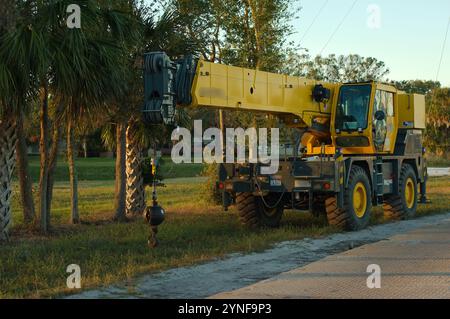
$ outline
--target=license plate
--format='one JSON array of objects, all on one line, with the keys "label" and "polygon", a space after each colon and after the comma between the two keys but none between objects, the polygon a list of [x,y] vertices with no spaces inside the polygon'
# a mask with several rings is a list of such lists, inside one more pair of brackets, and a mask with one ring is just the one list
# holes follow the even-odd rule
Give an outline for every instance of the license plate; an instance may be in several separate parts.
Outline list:
[{"label": "license plate", "polygon": [[311,186],[311,181],[307,180],[296,180],[295,183],[295,187],[298,188],[310,188]]}]

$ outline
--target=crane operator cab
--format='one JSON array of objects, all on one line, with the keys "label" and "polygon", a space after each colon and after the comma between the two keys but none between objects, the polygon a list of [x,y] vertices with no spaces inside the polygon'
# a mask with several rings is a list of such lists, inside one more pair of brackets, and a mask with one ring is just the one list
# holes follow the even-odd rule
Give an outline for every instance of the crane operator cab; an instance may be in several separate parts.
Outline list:
[{"label": "crane operator cab", "polygon": [[331,122],[334,145],[342,150],[345,154],[393,154],[395,149],[395,145],[402,114],[399,111],[399,103],[405,114],[409,106],[402,103],[406,100],[398,97],[407,95],[402,93],[392,86],[379,83],[372,82],[370,83],[344,84],[340,86],[337,94],[335,111],[332,117],[335,118]]}]

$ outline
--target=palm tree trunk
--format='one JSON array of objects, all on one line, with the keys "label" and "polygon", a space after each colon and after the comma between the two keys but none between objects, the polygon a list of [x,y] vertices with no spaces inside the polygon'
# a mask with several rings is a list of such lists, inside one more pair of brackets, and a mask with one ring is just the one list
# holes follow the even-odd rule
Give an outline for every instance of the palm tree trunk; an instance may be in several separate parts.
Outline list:
[{"label": "palm tree trunk", "polygon": [[115,214],[114,219],[118,221],[127,221],[126,214],[126,127],[125,123],[118,123],[116,129],[116,154],[117,152],[116,161],[116,169],[115,176],[116,174],[115,185]]},{"label": "palm tree trunk", "polygon": [[83,136],[82,142],[83,152],[84,158],[87,158],[88,157],[87,150],[87,137],[85,136]]},{"label": "palm tree trunk", "polygon": [[[15,165],[15,150],[17,140],[16,129],[16,122],[13,114],[4,112],[0,118],[0,202],[0,241],[7,240],[9,236],[9,229],[12,223],[11,199],[12,189],[11,181],[13,172]],[[0,7],[0,32],[8,31],[10,29],[14,27],[16,16],[16,2],[13,0],[2,0]],[[2,105],[0,101],[0,107],[6,109],[6,105]]]},{"label": "palm tree trunk", "polygon": [[10,116],[4,116],[3,120],[0,119],[0,143],[0,241],[7,240],[9,237],[9,229],[12,223],[11,198],[12,190],[11,181],[15,163],[15,148],[17,139],[16,134],[16,124],[14,118]]},{"label": "palm tree trunk", "polygon": [[57,158],[59,147],[59,143],[60,139],[61,129],[58,123],[54,123],[53,126],[52,142],[52,146],[50,151],[49,164],[48,177],[47,200],[47,216],[48,220],[50,220],[53,191],[54,181],[54,174],[57,164]]},{"label": "palm tree trunk", "polygon": [[2,0],[1,4],[0,5],[0,32],[6,30],[13,28],[17,17],[16,4],[15,0]]},{"label": "palm tree trunk", "polygon": [[126,211],[127,215],[141,215],[145,209],[145,191],[142,173],[142,162],[141,149],[136,140],[136,123],[134,120],[130,120],[126,134],[126,178],[127,182],[126,195]]},{"label": "palm tree trunk", "polygon": [[45,233],[48,232],[50,226],[50,222],[47,218],[47,201],[48,179],[48,154],[49,136],[49,132],[48,125],[49,127],[48,108],[48,97],[47,86],[44,84],[40,116],[40,168],[39,191],[39,199],[40,219],[40,223],[41,231]]},{"label": "palm tree trunk", "polygon": [[35,208],[33,199],[32,186],[32,179],[29,172],[28,154],[25,136],[23,126],[23,116],[22,114],[18,116],[17,125],[17,139],[16,150],[17,170],[19,181],[22,205],[24,218],[24,222],[27,224],[30,224],[34,222],[36,217],[35,212]]},{"label": "palm tree trunk", "polygon": [[68,117],[67,130],[67,156],[68,160],[70,181],[71,193],[71,221],[73,224],[77,224],[80,222],[80,218],[78,208],[78,179],[77,172],[75,164],[75,158],[76,154],[74,152],[74,141],[73,120],[71,115],[69,113]]}]

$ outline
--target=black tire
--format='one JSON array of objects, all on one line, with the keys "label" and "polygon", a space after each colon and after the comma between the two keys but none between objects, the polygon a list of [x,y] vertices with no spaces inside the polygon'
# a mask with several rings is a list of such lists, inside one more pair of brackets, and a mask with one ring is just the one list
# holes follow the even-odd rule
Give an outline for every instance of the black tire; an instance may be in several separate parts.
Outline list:
[{"label": "black tire", "polygon": [[[279,227],[283,212],[283,204],[282,200],[275,208],[267,208],[265,204],[259,196],[255,196],[251,193],[238,193],[236,197],[236,202],[240,220],[243,225],[250,228],[265,227],[274,228]],[[264,198],[266,202],[269,206],[278,201],[280,194],[270,194]]]},{"label": "black tire", "polygon": [[[371,188],[369,179],[364,169],[358,166],[353,166],[353,167],[350,173],[348,187],[345,191],[344,198],[344,208],[339,210],[337,203],[337,197],[335,196],[331,197],[326,200],[326,208],[328,221],[330,225],[335,226],[348,231],[357,231],[366,228],[370,221],[372,205],[371,196]],[[365,187],[366,199],[365,209],[361,208],[364,213],[359,216],[355,211],[353,195],[358,184],[358,191],[362,185]]]},{"label": "black tire", "polygon": [[[383,206],[384,212],[384,217],[395,220],[403,220],[413,218],[416,214],[418,198],[417,181],[416,173],[413,168],[410,164],[404,164],[401,170],[399,180],[399,194],[395,195],[389,195],[385,197]],[[410,194],[411,189],[408,193],[406,190],[407,188],[412,187],[413,193],[413,198],[412,196],[413,203],[408,205],[406,197]],[[412,181],[412,185],[408,184]]]}]

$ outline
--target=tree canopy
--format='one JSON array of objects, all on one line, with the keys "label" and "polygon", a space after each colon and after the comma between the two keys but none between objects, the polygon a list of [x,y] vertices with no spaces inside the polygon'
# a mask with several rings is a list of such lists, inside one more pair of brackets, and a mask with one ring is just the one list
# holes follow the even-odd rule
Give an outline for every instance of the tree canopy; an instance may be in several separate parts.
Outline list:
[{"label": "tree canopy", "polygon": [[301,76],[322,81],[337,82],[349,82],[378,81],[383,80],[389,72],[389,69],[384,62],[372,57],[363,57],[356,54],[342,55],[338,56],[334,54],[324,57],[319,55],[312,59],[307,53],[302,54],[292,51],[287,54],[285,72],[292,75]]}]

